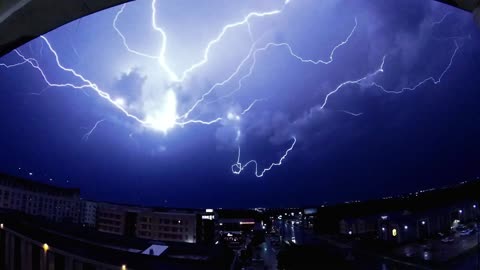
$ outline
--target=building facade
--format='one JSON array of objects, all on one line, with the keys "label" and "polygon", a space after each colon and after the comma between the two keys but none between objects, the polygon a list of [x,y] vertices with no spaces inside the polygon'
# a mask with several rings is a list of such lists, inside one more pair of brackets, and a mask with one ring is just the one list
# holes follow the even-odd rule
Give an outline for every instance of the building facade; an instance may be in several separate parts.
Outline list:
[{"label": "building facade", "polygon": [[142,238],[163,241],[184,242],[193,243],[197,242],[197,213],[179,212],[175,211],[169,212],[143,211],[138,216],[136,230],[136,235],[138,238]]},{"label": "building facade", "polygon": [[[201,214],[196,211],[168,209],[157,210],[153,208],[141,207],[108,203],[98,203],[96,227],[98,231],[107,233],[160,241],[195,243],[200,242],[207,238],[214,238],[207,235],[202,225]],[[211,226],[212,231],[215,226]]]},{"label": "building facade", "polygon": [[62,188],[53,186],[28,180],[0,174],[0,208],[19,211],[30,215],[43,217],[56,222],[66,222],[79,223],[81,218],[81,210],[80,189]]},{"label": "building facade", "polygon": [[81,215],[81,223],[84,225],[91,227],[95,227],[96,225],[97,211],[98,203],[93,201],[84,200],[81,204],[81,210],[82,208]]},{"label": "building facade", "polygon": [[125,229],[126,209],[120,205],[113,204],[107,203],[98,203],[96,219],[96,227],[98,231],[108,233],[119,235],[125,235]]},{"label": "building facade", "polygon": [[363,235],[368,234],[375,233],[376,229],[376,219],[372,217],[366,217],[364,218],[349,218],[343,219],[339,222],[340,230],[340,234],[347,235]]}]

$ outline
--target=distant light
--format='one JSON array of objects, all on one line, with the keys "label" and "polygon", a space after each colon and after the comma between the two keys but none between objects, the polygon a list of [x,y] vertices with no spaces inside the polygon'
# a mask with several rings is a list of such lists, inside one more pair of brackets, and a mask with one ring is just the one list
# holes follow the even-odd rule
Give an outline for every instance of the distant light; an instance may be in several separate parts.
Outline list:
[{"label": "distant light", "polygon": [[122,270],[126,270],[127,268],[125,264],[124,263],[121,267]]},{"label": "distant light", "polygon": [[392,236],[396,237],[397,235],[397,230],[396,229],[392,229]]},{"label": "distant light", "polygon": [[385,227],[382,227],[382,231],[385,231]]},{"label": "distant light", "polygon": [[406,224],[404,227],[405,230],[408,230],[408,226]]},{"label": "distant light", "polygon": [[0,229],[3,229],[4,228],[4,224],[2,222],[0,225]]},{"label": "distant light", "polygon": [[219,223],[220,226],[223,226],[223,223]]},{"label": "distant light", "polygon": [[179,223],[177,224],[181,224],[181,220],[176,221]]},{"label": "distant light", "polygon": [[32,176],[34,174],[31,172],[29,172],[29,176]]},{"label": "distant light", "polygon": [[202,219],[205,220],[213,220],[214,219],[214,215],[202,215]]},{"label": "distant light", "polygon": [[388,219],[388,216],[384,215],[386,216],[381,216],[381,219],[384,220]]},{"label": "distant light", "polygon": [[294,212],[291,212],[291,216],[294,216]]},{"label": "distant light", "polygon": [[239,224],[242,225],[254,225],[255,223],[256,222],[248,221],[240,221]]},{"label": "distant light", "polygon": [[289,214],[286,213],[283,215],[287,216]]},{"label": "distant light", "polygon": [[462,211],[461,209],[457,211],[461,214],[463,213],[463,210]]},{"label": "distant light", "polygon": [[473,206],[473,208],[476,208],[477,207],[475,203]]},{"label": "distant light", "polygon": [[422,221],[421,224],[424,225],[427,223],[424,221]]},{"label": "distant light", "polygon": [[302,215],[302,212],[300,211],[297,213],[300,215]]},{"label": "distant light", "polygon": [[44,243],[42,247],[45,253],[46,252],[49,250],[49,245],[45,243]]},{"label": "distant light", "polygon": [[206,213],[212,213],[213,211],[213,209],[206,209],[206,211],[205,209]]},{"label": "distant light", "polygon": [[215,243],[216,246],[219,242],[218,239]]},{"label": "distant light", "polygon": [[347,233],[350,235],[352,235],[352,231],[351,230]]}]

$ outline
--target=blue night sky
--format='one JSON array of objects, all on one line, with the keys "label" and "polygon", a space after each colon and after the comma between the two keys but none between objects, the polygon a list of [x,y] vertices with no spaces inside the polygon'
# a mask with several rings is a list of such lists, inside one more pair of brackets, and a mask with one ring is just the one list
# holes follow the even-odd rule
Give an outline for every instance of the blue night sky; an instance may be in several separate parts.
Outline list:
[{"label": "blue night sky", "polygon": [[[214,207],[303,206],[386,196],[454,183],[479,176],[480,126],[480,75],[480,30],[475,27],[471,14],[429,0],[387,1],[340,1],[292,0],[287,4],[280,0],[250,1],[157,1],[155,21],[167,38],[153,28],[151,1],[138,0],[125,6],[115,25],[124,37],[130,49],[150,56],[142,56],[128,51],[112,23],[122,7],[115,7],[70,23],[45,35],[63,66],[74,70],[110,96],[110,100],[102,97],[93,89],[48,86],[36,66],[41,68],[50,83],[84,85],[85,81],[57,65],[54,55],[42,38],[36,39],[0,59],[0,63],[11,64],[22,62],[20,54],[31,61],[8,69],[0,65],[0,171],[63,186],[80,187],[84,198],[97,200],[176,207]],[[251,16],[247,22],[229,28],[209,50],[207,62],[190,72],[180,83],[174,79],[203,58],[209,42],[218,38],[225,25],[240,22],[252,11],[260,13],[278,11],[266,16]],[[261,177],[256,177],[254,162],[243,168],[249,160],[257,160],[259,174],[273,163],[278,163],[293,143],[293,136],[297,141],[280,166],[274,166]],[[185,118],[181,117],[216,83],[221,83]],[[334,51],[332,63],[327,64],[304,61],[328,60],[333,49],[351,34],[349,40]],[[237,161],[238,147],[241,147],[240,165],[232,167]],[[208,125],[188,121],[215,121]],[[344,81],[351,81],[333,93]],[[127,117],[123,110],[138,118]],[[256,100],[250,111],[242,114]],[[383,72],[379,71],[384,56]]]}]

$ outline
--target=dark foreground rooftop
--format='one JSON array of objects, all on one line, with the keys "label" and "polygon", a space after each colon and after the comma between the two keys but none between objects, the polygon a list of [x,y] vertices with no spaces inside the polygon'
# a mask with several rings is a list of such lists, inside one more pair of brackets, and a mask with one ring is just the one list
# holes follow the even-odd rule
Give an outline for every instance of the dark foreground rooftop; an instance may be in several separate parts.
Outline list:
[{"label": "dark foreground rooftop", "polygon": [[[61,225],[50,224],[44,221],[12,212],[1,212],[0,221],[3,225],[3,230],[40,243],[47,243],[49,247],[49,252],[57,252],[70,254],[105,264],[117,266],[127,265],[129,269],[171,269],[175,270],[192,269],[225,269],[229,268],[233,258],[232,251],[220,245],[205,245],[180,243],[161,243],[144,240],[123,238],[96,232],[73,225],[65,224],[62,229]],[[153,244],[159,244],[168,246],[167,250],[159,256],[152,256],[139,253]]]}]

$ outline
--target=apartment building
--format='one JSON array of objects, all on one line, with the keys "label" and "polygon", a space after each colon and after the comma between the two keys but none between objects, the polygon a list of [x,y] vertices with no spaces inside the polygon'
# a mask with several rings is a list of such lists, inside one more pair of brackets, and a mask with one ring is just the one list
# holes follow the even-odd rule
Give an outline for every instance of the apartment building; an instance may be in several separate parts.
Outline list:
[{"label": "apartment building", "polygon": [[33,181],[2,174],[0,174],[0,208],[14,210],[36,216],[41,216],[53,221],[60,222],[69,222],[78,223],[81,218],[81,211],[80,190],[73,188],[65,188],[57,187]]}]

